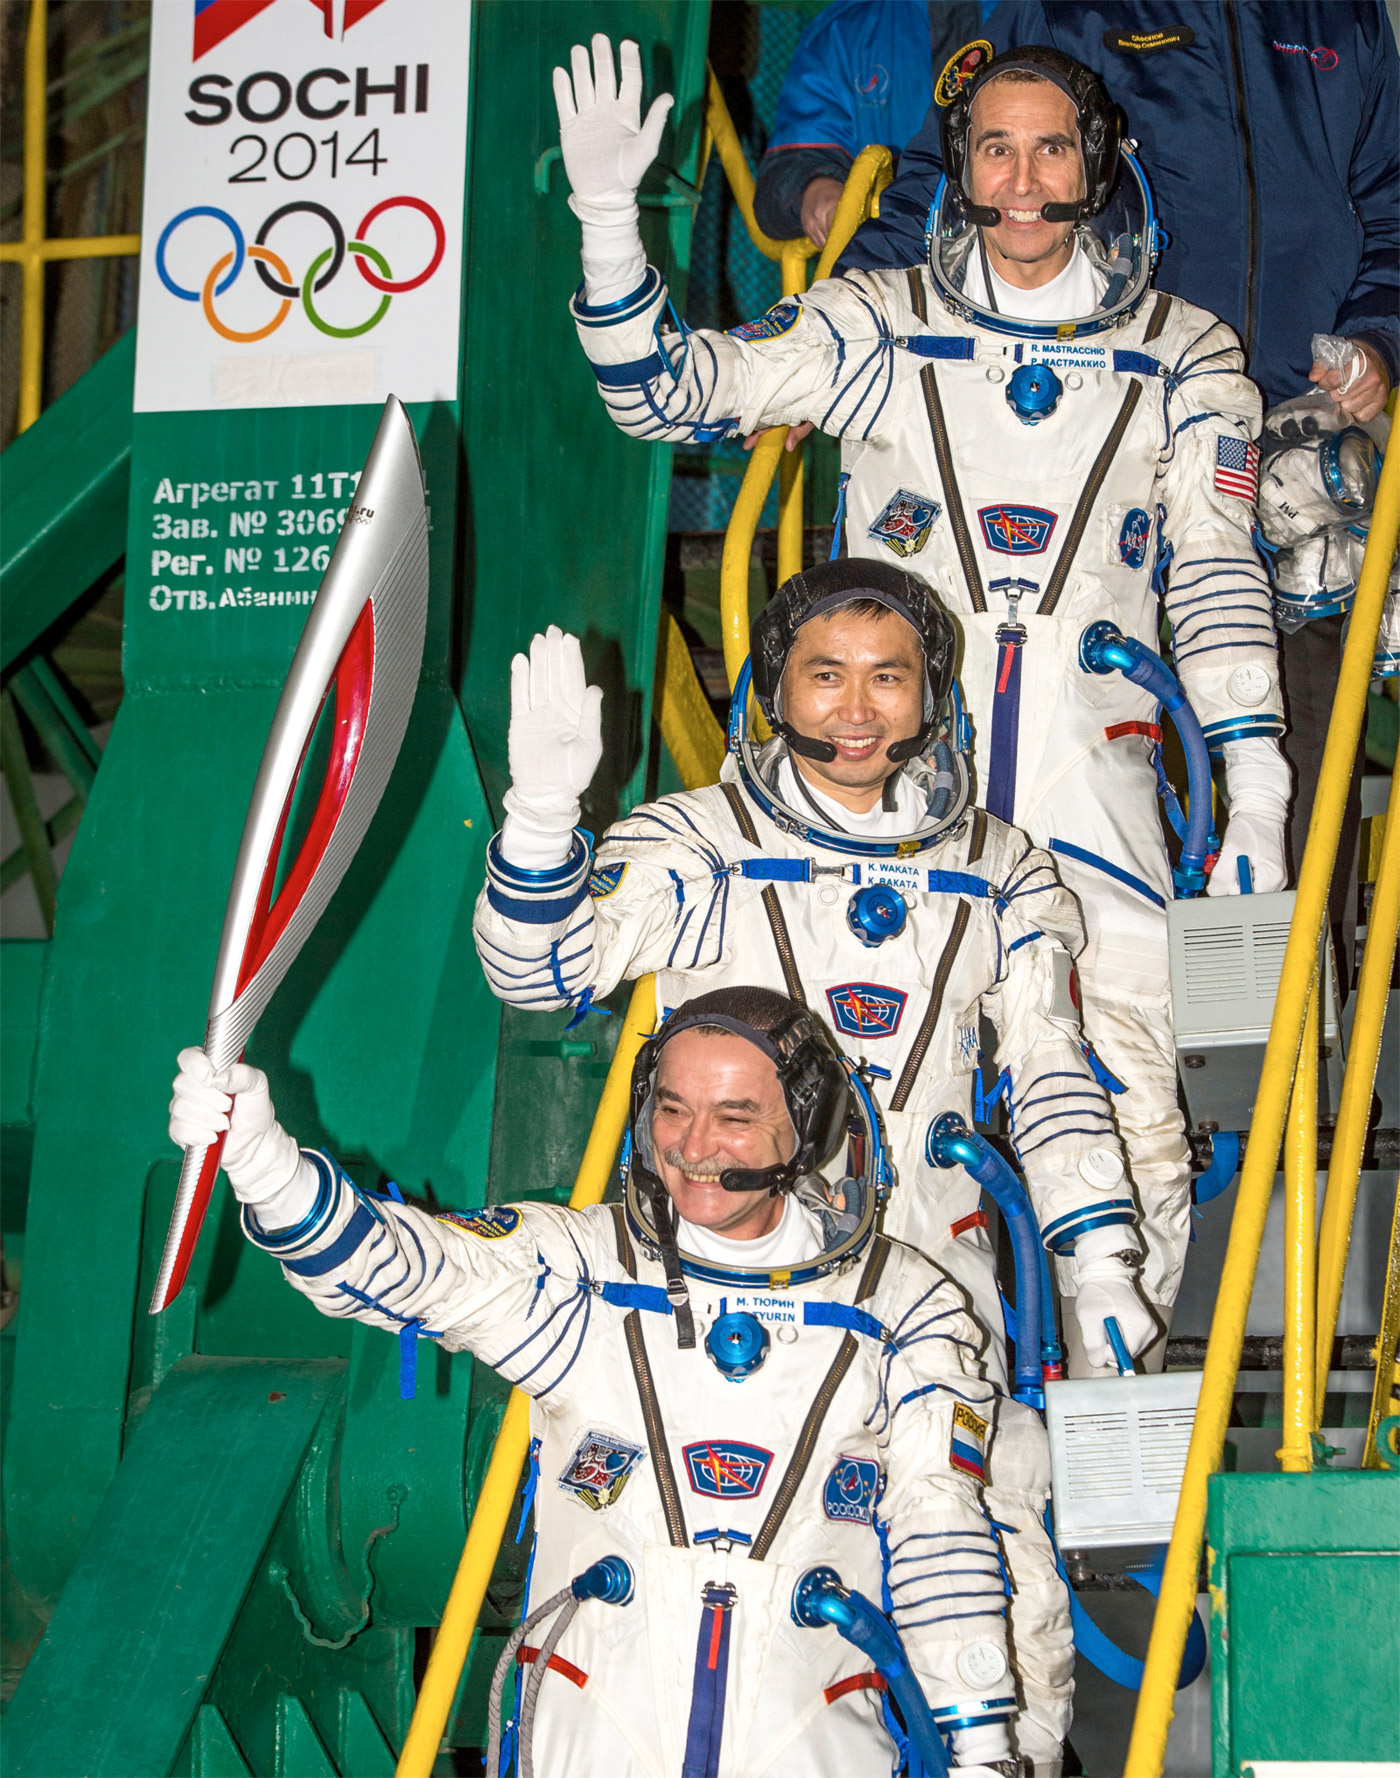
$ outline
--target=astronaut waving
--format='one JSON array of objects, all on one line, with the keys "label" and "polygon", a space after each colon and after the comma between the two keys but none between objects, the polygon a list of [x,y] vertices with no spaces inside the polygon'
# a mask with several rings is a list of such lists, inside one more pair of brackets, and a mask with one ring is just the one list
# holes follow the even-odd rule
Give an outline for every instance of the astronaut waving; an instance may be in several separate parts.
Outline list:
[{"label": "astronaut waving", "polygon": [[[499,1770],[498,1704],[508,1666],[520,1662],[520,1768],[547,1778],[833,1778],[892,1770],[897,1761],[884,1696],[893,1691],[915,1744],[941,1770],[940,1733],[971,1778],[1018,1778],[1006,1727],[1017,1707],[1007,1663],[1006,1576],[979,1487],[998,1399],[977,1358],[978,1335],[953,1286],[919,1255],[875,1228],[888,1170],[870,1097],[810,1010],[769,989],[724,988],[685,1004],[639,1054],[633,1075],[624,1203],[578,1211],[534,1203],[437,1214],[360,1192],[328,1157],[303,1151],[276,1122],[265,1076],[241,1063],[216,1078],[204,1051],[182,1051],[171,1110],[174,1141],[205,1144],[226,1130],[224,1161],[249,1235],[322,1312],[470,1350],[530,1395],[536,1536],[524,1620],[497,1669],[486,1770]],[[887,1663],[851,1645],[801,1602],[819,1584],[885,1607],[903,1648]]]},{"label": "astronaut waving", "polygon": [[973,727],[977,800],[1050,852],[1082,908],[1087,941],[1076,959],[1086,1036],[1120,1093],[1113,1108],[1144,1219],[1144,1285],[1166,1330],[1189,1238],[1189,1156],[1178,1104],[1164,913],[1173,889],[1157,809],[1159,710],[1145,691],[1083,671],[1078,648],[1087,626],[1102,619],[1156,650],[1163,591],[1177,671],[1213,753],[1222,756],[1230,819],[1209,892],[1237,894],[1245,855],[1258,891],[1284,888],[1283,825],[1291,782],[1276,741],[1283,724],[1268,583],[1253,544],[1260,403],[1234,332],[1207,313],[1150,287],[1158,237],[1147,183],[1124,138],[1124,120],[1095,73],[1048,47],[1021,47],[984,65],[943,112],[944,181],[929,218],[925,264],[826,280],[728,334],[667,327],[667,293],[635,230],[635,184],[666,115],[659,100],[641,128],[637,48],[625,44],[620,89],[606,38],[555,73],[563,153],[583,228],[583,281],[571,308],[609,414],[636,438],[691,441],[808,422],[840,437],[849,480],[846,542],[852,554],[908,564],[936,589],[962,634],[961,678]]},{"label": "astronaut waving", "polygon": [[[627,978],[657,972],[658,1019],[704,988],[760,982],[818,1010],[865,1073],[888,1137],[895,1176],[884,1225],[958,1281],[978,1323],[982,1362],[999,1390],[1007,1390],[1001,1307],[978,1187],[963,1171],[933,1168],[924,1152],[932,1122],[947,1110],[972,1118],[982,1018],[991,1022],[1010,1093],[1012,1127],[1042,1230],[1076,1277],[1084,1347],[1107,1363],[1106,1316],[1115,1316],[1135,1352],[1147,1348],[1159,1330],[1135,1283],[1141,1242],[1105,1093],[1087,1062],[1072,990],[1071,954],[1084,943],[1079,911],[1045,854],[1009,825],[971,806],[968,738],[953,675],[954,633],[942,603],[913,575],[893,564],[862,559],[825,563],[789,580],[752,625],[752,699],[740,688],[721,783],[643,805],[608,830],[590,859],[577,803],[603,751],[597,693],[587,687],[578,641],[552,629],[513,663],[508,815],[491,845],[473,930],[495,993],[520,1008],[583,1007]],[[1069,1716],[1071,1649],[1068,1602],[1042,1522],[1050,1476],[1043,1427],[1029,1406],[1002,1399],[988,1456],[987,1496],[1011,1572],[1015,1671],[1024,1706],[1013,1727],[1016,1751],[1053,1778]]]}]

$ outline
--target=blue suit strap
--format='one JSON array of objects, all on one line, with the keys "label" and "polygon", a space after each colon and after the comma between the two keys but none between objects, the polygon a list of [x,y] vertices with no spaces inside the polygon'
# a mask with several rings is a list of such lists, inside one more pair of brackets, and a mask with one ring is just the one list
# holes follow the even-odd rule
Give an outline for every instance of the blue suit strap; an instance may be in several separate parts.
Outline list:
[{"label": "blue suit strap", "polygon": [[935,870],[930,869],[927,874],[929,892],[936,893],[966,894],[981,898],[989,898],[997,893],[996,888],[984,878],[971,873]]},{"label": "blue suit strap", "polygon": [[1113,355],[1113,371],[1155,377],[1164,374],[1164,368],[1160,362],[1149,354],[1130,350],[1114,350]]},{"label": "blue suit strap", "polygon": [[630,1310],[634,1309],[668,1315],[672,1314],[672,1307],[663,1288],[631,1282],[604,1282],[598,1288],[603,1300],[614,1306]]},{"label": "blue suit strap", "polygon": [[803,1304],[803,1325],[835,1327],[859,1333],[882,1343],[890,1341],[887,1330],[877,1317],[852,1305],[838,1303],[809,1301]]},{"label": "blue suit strap", "polygon": [[283,1258],[281,1262],[289,1271],[303,1277],[320,1277],[342,1265],[370,1233],[377,1219],[369,1205],[361,1201],[343,1230],[330,1246],[303,1259]]},{"label": "blue suit strap", "polygon": [[644,359],[616,365],[592,364],[591,368],[599,387],[610,388],[635,387],[660,376],[664,370],[670,371],[670,366],[657,350]]},{"label": "blue suit strap", "polygon": [[803,858],[762,857],[743,860],[738,868],[739,874],[746,879],[765,881],[799,881],[806,882],[811,880],[811,860]]},{"label": "blue suit strap", "polygon": [[971,361],[975,355],[976,338],[960,336],[920,335],[901,338],[896,341],[913,355],[929,359]]},{"label": "blue suit strap", "polygon": [[1135,891],[1159,908],[1165,909],[1165,899],[1145,881],[1134,874],[1089,850],[1052,836],[1048,848],[1051,852],[1068,857],[1097,869]]}]

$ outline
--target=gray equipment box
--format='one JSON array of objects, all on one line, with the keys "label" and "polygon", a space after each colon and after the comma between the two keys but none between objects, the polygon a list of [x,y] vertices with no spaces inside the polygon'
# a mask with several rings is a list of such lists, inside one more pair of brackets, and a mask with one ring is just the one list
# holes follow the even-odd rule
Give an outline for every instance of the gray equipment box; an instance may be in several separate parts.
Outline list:
[{"label": "gray equipment box", "polygon": [[[1176,1046],[1189,1127],[1199,1132],[1244,1131],[1250,1126],[1296,896],[1294,890],[1277,893],[1179,900],[1169,903],[1167,910]],[[1319,1118],[1336,1114],[1345,1063],[1330,934],[1322,944],[1322,1066],[1319,1076]]]}]

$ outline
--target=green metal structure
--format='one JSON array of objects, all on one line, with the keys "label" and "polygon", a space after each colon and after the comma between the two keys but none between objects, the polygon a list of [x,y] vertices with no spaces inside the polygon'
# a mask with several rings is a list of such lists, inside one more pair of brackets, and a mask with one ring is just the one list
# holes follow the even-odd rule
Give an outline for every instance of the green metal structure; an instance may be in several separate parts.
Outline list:
[{"label": "green metal structure", "polygon": [[1217,1474],[1210,1479],[1207,1528],[1211,1619],[1213,1770],[1216,1778],[1242,1778],[1260,1763],[1285,1762],[1290,1770],[1337,1762],[1394,1763],[1400,1756],[1400,1474],[1384,1471],[1318,1472],[1311,1474]]},{"label": "green metal structure", "polygon": [[[275,481],[359,467],[378,411],[349,407],[131,415],[132,341],[127,337],[5,454],[5,667],[28,671],[48,629],[125,553],[124,696],[62,878],[52,941],[6,948],[5,1088],[6,1236],[24,1246],[20,1313],[6,1333],[8,1430],[5,1471],[7,1665],[24,1670],[4,1721],[10,1774],[389,1773],[412,1708],[418,1636],[437,1621],[502,1409],[503,1390],[467,1356],[425,1350],[416,1400],[401,1402],[395,1342],[318,1317],[240,1237],[231,1196],[216,1198],[184,1293],[158,1320],[145,1311],[178,1171],[163,1125],[175,1050],[199,1037],[223,904],[253,776],[305,610],[171,610],[150,569],[153,506],[162,481]],[[566,309],[577,275],[577,226],[546,152],[558,145],[549,74],[578,33],[572,10],[535,0],[476,0],[459,400],[414,408],[432,511],[432,609],[415,714],[393,779],[360,856],[258,1030],[249,1057],[268,1070],[287,1126],[333,1149],[357,1178],[448,1206],[568,1190],[612,1040],[605,1019],[566,1042],[563,1017],[505,1026],[475,962],[469,923],[504,775],[508,658],[547,620],[575,628],[608,699],[611,774],[584,815],[595,828],[638,797],[656,768],[650,718],[670,456],[619,436],[602,413]],[[678,94],[663,157],[673,171],[643,198],[648,251],[683,293],[698,153],[708,6],[680,0],[606,0],[590,9],[589,28],[639,39],[649,82]],[[514,1601],[506,1561],[451,1730],[456,1745],[481,1746],[482,1677]]]}]

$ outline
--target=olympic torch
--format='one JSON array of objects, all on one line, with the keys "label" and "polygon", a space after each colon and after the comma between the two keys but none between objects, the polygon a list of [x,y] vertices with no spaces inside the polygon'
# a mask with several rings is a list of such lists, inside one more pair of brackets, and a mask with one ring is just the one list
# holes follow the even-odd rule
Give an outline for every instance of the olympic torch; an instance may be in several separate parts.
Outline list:
[{"label": "olympic torch", "polygon": [[[413,428],[401,403],[391,395],[282,691],[246,817],[216,961],[204,1046],[217,1071],[240,1059],[254,1026],[338,887],[371,822],[397,758],[415,698],[424,641],[429,581],[429,547],[423,479]],[[224,1138],[187,1149],[150,1312],[159,1314],[182,1289],[219,1168]],[[329,758],[306,835],[275,896],[283,839],[319,718],[333,692],[334,712]]]}]

